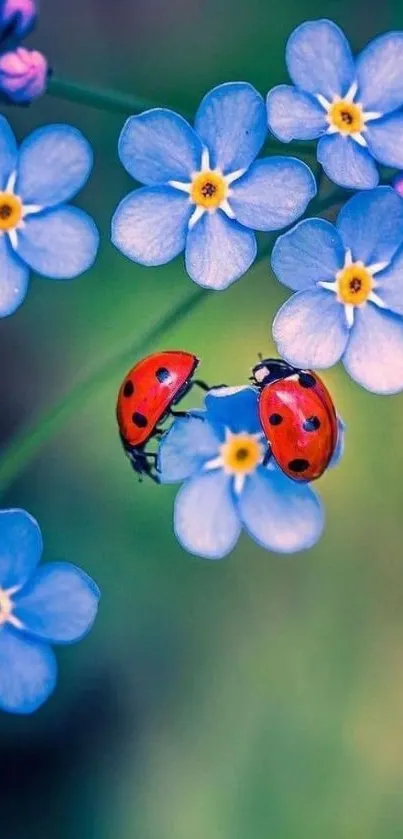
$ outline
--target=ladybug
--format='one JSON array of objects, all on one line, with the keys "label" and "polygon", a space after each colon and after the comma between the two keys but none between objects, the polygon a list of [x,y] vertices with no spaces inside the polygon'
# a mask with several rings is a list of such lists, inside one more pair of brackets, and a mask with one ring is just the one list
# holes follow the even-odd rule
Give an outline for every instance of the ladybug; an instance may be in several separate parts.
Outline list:
[{"label": "ladybug", "polygon": [[338,420],[332,399],[325,385],[316,373],[296,368],[281,359],[263,359],[253,368],[251,380],[259,389],[259,413],[261,425],[270,447],[266,461],[273,455],[279,466],[286,475],[295,481],[308,482],[315,480],[321,476],[328,466],[336,447],[338,435]]},{"label": "ladybug", "polygon": [[186,416],[185,412],[176,412],[172,409],[188,392],[195,384],[206,391],[210,388],[203,382],[192,378],[200,360],[195,355],[182,351],[163,351],[148,356],[136,363],[125,376],[118,394],[116,413],[122,444],[135,472],[140,476],[147,475],[158,483],[158,475],[156,471],[157,453],[146,450],[146,445],[153,437],[157,437],[164,431],[159,427],[168,415],[177,416]]}]

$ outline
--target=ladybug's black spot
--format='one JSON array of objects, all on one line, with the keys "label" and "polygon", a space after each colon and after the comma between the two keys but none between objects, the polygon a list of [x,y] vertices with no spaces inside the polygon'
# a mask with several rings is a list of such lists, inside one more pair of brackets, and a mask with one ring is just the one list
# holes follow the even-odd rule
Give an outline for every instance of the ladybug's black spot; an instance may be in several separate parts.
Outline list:
[{"label": "ladybug's black spot", "polygon": [[309,468],[309,463],[307,460],[298,458],[289,462],[288,467],[290,471],[297,473],[301,473],[305,471]]},{"label": "ladybug's black spot", "polygon": [[172,379],[171,375],[168,369],[162,367],[157,369],[156,374],[155,373],[157,380],[161,383],[166,383]]},{"label": "ladybug's black spot", "polygon": [[269,416],[269,421],[270,425],[274,426],[278,426],[279,425],[283,422],[283,418],[280,414],[276,413],[274,413]]},{"label": "ladybug's black spot", "polygon": [[316,416],[312,416],[304,420],[303,425],[304,430],[309,432],[318,430],[321,424],[319,418]]},{"label": "ladybug's black spot", "polygon": [[147,425],[147,418],[142,413],[138,412],[134,412],[132,416],[132,420],[135,425],[140,428],[145,428]]},{"label": "ladybug's black spot", "polygon": [[123,390],[123,395],[126,397],[131,397],[134,391],[134,386],[132,381],[128,379],[125,383]]},{"label": "ladybug's black spot", "polygon": [[316,382],[314,376],[308,373],[299,373],[299,383],[301,387],[306,388],[311,388],[315,386]]}]

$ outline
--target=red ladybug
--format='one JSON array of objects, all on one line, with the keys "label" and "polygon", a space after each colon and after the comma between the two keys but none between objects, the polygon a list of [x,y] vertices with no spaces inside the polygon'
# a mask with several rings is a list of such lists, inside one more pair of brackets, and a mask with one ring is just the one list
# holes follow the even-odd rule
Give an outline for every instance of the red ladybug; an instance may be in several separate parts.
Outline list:
[{"label": "red ladybug", "polygon": [[157,482],[156,463],[156,454],[145,450],[146,445],[151,438],[161,433],[159,426],[168,415],[184,415],[173,411],[172,406],[178,403],[195,384],[207,391],[209,386],[199,380],[191,380],[200,360],[195,355],[182,351],[163,351],[146,357],[134,365],[125,377],[119,391],[117,402],[117,417],[122,443],[135,471],[140,475],[145,474]]},{"label": "red ladybug", "polygon": [[283,472],[295,481],[306,482],[315,480],[323,474],[329,464],[336,446],[338,434],[338,423],[335,408],[331,397],[323,382],[315,372],[296,369],[281,359],[262,359],[252,370],[252,381],[260,388],[259,401],[259,412],[262,429],[270,445],[269,458],[272,453]]}]

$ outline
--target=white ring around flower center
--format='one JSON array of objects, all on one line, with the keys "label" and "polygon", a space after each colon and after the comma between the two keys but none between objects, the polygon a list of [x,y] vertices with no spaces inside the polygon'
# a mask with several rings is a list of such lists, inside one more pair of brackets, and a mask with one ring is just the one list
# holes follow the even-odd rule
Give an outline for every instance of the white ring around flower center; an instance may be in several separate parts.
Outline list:
[{"label": "white ring around flower center", "polygon": [[241,493],[247,476],[252,474],[263,461],[265,453],[263,441],[264,435],[260,433],[251,434],[247,432],[234,433],[226,428],[225,437],[225,442],[219,447],[219,451],[216,457],[205,463],[204,468],[207,471],[221,469],[228,475],[234,478],[234,489],[237,495]]},{"label": "white ring around flower center", "polygon": [[369,302],[383,309],[387,308],[385,303],[375,290],[378,284],[374,277],[388,267],[389,262],[379,262],[368,266],[359,261],[353,262],[351,250],[346,250],[344,267],[335,275],[335,281],[319,281],[317,285],[326,290],[335,293],[339,302],[344,306],[347,324],[349,328],[353,327],[355,310],[364,306]]},{"label": "white ring around flower center", "polygon": [[[24,228],[25,224],[25,219],[28,215],[40,213],[43,209],[42,206],[34,204],[24,204],[20,196],[15,192],[15,188],[17,177],[17,172],[13,171],[8,180],[4,191],[0,193],[3,200],[3,209],[8,211],[11,223],[8,227],[7,220],[7,216],[5,215],[2,229],[0,229],[0,235],[7,235],[14,250],[18,247],[18,231]],[[9,198],[9,204],[8,206],[7,195]]]},{"label": "white ring around flower center", "polygon": [[364,111],[362,103],[354,101],[358,91],[358,83],[354,82],[344,97],[334,96],[331,101],[322,95],[317,93],[316,98],[326,112],[326,118],[328,125],[327,134],[331,134],[338,133],[345,138],[350,137],[358,144],[363,147],[367,147],[367,143],[364,134],[367,129],[366,123],[380,118],[384,115],[380,112]]},{"label": "white ring around flower center", "polygon": [[20,586],[15,586],[8,589],[4,589],[0,588],[0,627],[5,624],[9,623],[16,628],[20,629],[24,627],[22,623],[13,613],[14,605],[12,597],[20,588]]},{"label": "white ring around flower center", "polygon": [[[192,173],[191,181],[187,182],[172,180],[168,182],[169,186],[188,194],[190,203],[195,205],[195,209],[189,221],[190,230],[206,212],[213,213],[220,209],[231,219],[235,219],[235,214],[231,207],[229,200],[231,196],[231,184],[245,174],[246,169],[240,169],[225,175],[219,168],[211,169],[209,152],[207,148],[203,148],[200,170]],[[212,192],[211,198],[213,198],[209,206],[208,192]],[[203,195],[203,186],[208,191],[207,195]],[[213,199],[214,191],[217,195],[217,200]],[[199,199],[198,196],[198,186],[200,186]]]}]

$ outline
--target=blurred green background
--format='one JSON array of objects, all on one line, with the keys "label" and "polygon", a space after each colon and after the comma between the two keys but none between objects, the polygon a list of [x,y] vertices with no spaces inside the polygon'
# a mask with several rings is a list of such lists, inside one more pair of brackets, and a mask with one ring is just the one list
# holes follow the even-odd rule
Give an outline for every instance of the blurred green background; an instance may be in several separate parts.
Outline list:
[{"label": "blurred green background", "polygon": [[[287,558],[266,553],[244,536],[230,558],[214,564],[187,556],[172,534],[172,508],[176,488],[138,484],[119,446],[114,414],[116,391],[126,370],[135,360],[131,348],[160,316],[193,291],[180,260],[159,269],[146,269],[126,261],[109,243],[109,222],[113,209],[132,184],[117,160],[116,143],[125,117],[48,96],[27,110],[5,109],[19,138],[45,122],[67,121],[79,127],[92,142],[97,160],[93,177],[78,200],[100,223],[103,245],[94,270],[69,284],[34,278],[26,301],[18,313],[0,324],[3,459],[14,436],[24,432],[94,370],[116,356],[89,394],[83,389],[74,411],[3,491],[2,506],[26,507],[39,521],[45,537],[45,559],[67,559],[87,569],[104,591],[98,621],[85,643],[59,651],[60,679],[56,695],[32,718],[0,717],[0,839],[267,839],[394,839],[403,835],[403,397],[381,398],[362,391],[339,367],[324,375],[349,429],[343,465],[323,478],[319,486],[327,508],[327,531],[316,549]],[[167,106],[194,111],[202,95],[215,84],[230,80],[249,80],[263,93],[286,78],[283,49],[289,32],[305,19],[327,16],[341,24],[357,50],[378,33],[403,26],[402,0],[370,4],[361,0],[148,0],[42,0],[40,28],[30,42],[47,53],[58,75],[151,98]],[[244,382],[258,351],[271,354],[270,323],[286,293],[269,274],[267,259],[225,293],[212,293],[154,347],[187,348],[200,356],[206,381]]]}]

